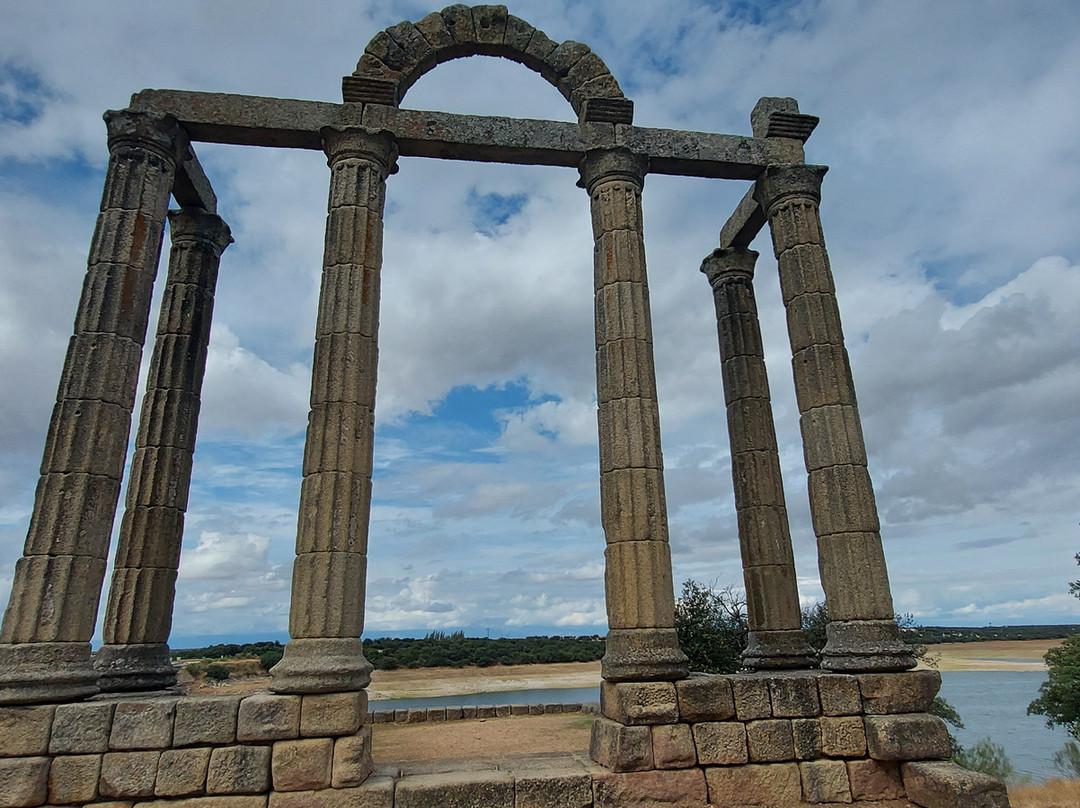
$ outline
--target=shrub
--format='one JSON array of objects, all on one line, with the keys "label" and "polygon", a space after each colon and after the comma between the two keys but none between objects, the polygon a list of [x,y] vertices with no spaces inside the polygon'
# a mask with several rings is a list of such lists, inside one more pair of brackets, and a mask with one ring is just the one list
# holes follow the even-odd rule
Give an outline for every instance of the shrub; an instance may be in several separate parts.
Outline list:
[{"label": "shrub", "polygon": [[230,675],[229,668],[223,665],[217,664],[211,664],[206,667],[205,672],[206,678],[218,681],[222,681],[228,679]]},{"label": "shrub", "polygon": [[741,655],[747,641],[747,629],[744,603],[731,587],[716,592],[692,580],[686,580],[683,585],[682,596],[676,601],[675,622],[680,647],[689,659],[692,670],[710,673],[733,673],[741,667]]},{"label": "shrub", "polygon": [[1080,778],[1080,745],[1072,741],[1066,741],[1063,748],[1053,754],[1052,760],[1054,767],[1068,778]]},{"label": "shrub", "polygon": [[259,656],[259,665],[263,670],[268,671],[282,659],[284,651],[280,648],[273,648],[263,652]]},{"label": "shrub", "polygon": [[955,762],[967,769],[989,775],[1004,782],[1016,779],[1016,773],[1002,746],[993,742],[990,738],[986,737],[978,741],[969,749],[960,749],[954,756]]}]

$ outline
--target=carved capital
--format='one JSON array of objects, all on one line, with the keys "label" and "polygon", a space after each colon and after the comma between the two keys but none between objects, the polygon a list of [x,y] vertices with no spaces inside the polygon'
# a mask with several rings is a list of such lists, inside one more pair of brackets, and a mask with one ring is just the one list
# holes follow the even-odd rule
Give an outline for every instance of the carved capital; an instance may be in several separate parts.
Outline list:
[{"label": "carved capital", "polygon": [[187,138],[173,115],[125,109],[106,111],[103,116],[108,131],[108,145],[110,154],[115,154],[124,147],[148,150],[167,160],[174,166],[186,159],[188,152]]},{"label": "carved capital", "polygon": [[167,213],[170,230],[170,237],[173,245],[186,244],[196,244],[205,245],[211,249],[217,258],[233,240],[229,226],[218,215],[193,207],[185,207],[179,210],[171,210]]},{"label": "carved capital", "polygon": [[644,183],[644,179],[649,167],[649,159],[646,155],[634,153],[624,148],[596,149],[587,152],[579,167],[580,177],[578,185],[584,188],[591,194],[597,183],[620,180],[633,183],[640,188]]},{"label": "carved capital", "polygon": [[384,177],[396,172],[398,151],[391,133],[384,130],[375,130],[357,127],[343,128],[325,127],[319,131],[323,141],[323,148],[330,166],[343,159],[360,159],[377,164],[381,169]]},{"label": "carved capital", "polygon": [[820,191],[822,180],[828,169],[826,166],[811,165],[802,163],[769,165],[756,182],[754,196],[759,205],[768,213],[782,200],[791,197],[812,201],[815,205],[820,202]]},{"label": "carved capital", "polygon": [[705,258],[700,269],[706,276],[714,289],[726,283],[737,281],[752,282],[756,260],[760,254],[756,251],[738,247],[718,248]]}]

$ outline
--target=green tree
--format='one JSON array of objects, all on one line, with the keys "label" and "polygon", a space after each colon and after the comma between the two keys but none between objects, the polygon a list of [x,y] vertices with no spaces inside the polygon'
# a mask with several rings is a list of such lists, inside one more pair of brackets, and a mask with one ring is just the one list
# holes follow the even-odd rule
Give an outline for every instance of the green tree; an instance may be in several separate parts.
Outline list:
[{"label": "green tree", "polygon": [[962,749],[953,755],[955,762],[966,769],[983,773],[1005,782],[1017,780],[1016,771],[1007,756],[1003,746],[993,742],[991,738],[987,737],[979,740],[967,750]]},{"label": "green tree", "polygon": [[223,665],[217,664],[211,664],[206,667],[205,672],[206,678],[221,681],[229,678],[230,674],[229,668]]},{"label": "green tree", "polygon": [[275,648],[271,648],[262,652],[259,656],[259,665],[261,669],[268,671],[282,659],[283,655],[283,649],[279,647]]},{"label": "green tree", "polygon": [[744,601],[730,586],[718,592],[689,579],[684,582],[681,597],[676,601],[675,622],[680,647],[689,659],[692,670],[710,673],[733,673],[741,667],[741,655],[747,643],[747,627]]},{"label": "green tree", "polygon": [[1047,680],[1040,685],[1038,697],[1030,703],[1027,709],[1028,714],[1045,715],[1047,727],[1062,726],[1075,739],[1080,740],[1080,633],[1066,637],[1061,645],[1048,651],[1045,656],[1048,673]]}]

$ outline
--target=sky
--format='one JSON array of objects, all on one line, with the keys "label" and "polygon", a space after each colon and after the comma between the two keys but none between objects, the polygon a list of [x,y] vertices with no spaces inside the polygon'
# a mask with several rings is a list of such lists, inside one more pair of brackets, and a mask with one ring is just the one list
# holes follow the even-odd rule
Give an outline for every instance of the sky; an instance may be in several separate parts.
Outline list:
[{"label": "sky", "polygon": [[[749,113],[760,96],[791,96],[822,121],[807,145],[807,162],[829,165],[821,207],[867,443],[896,609],[929,626],[1080,622],[1080,603],[1066,592],[1080,547],[1080,118],[1080,5],[1062,2],[748,2],[744,0],[542,0],[508,7],[555,40],[582,40],[603,58],[634,104],[637,125],[749,135]],[[387,189],[374,482],[366,605],[368,631],[587,634],[605,631],[592,324],[592,249],[587,197],[570,168],[485,165],[403,157]],[[107,157],[103,110],[122,107],[141,88],[201,90],[340,101],[340,83],[377,31],[433,9],[405,0],[185,2],[0,4],[0,600],[5,603],[28,524],[45,434],[86,263]],[[173,644],[210,636],[285,637],[329,173],[322,153],[195,144],[235,238],[222,260],[175,608]],[[713,302],[700,265],[747,186],[744,182],[648,176],[643,202],[674,578],[723,587],[741,580]],[[758,238],[757,290],[802,601],[821,600],[776,265],[766,233]],[[573,121],[571,106],[540,75],[507,60],[475,57],[444,63],[410,88],[402,107]]]}]

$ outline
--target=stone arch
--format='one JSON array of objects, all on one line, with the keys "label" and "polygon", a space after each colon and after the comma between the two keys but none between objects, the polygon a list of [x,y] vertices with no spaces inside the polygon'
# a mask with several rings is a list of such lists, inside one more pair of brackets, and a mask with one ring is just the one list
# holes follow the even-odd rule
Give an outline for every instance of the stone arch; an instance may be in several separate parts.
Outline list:
[{"label": "stone arch", "polygon": [[345,102],[370,102],[397,105],[409,89],[421,76],[442,62],[473,55],[500,56],[519,63],[539,73],[567,99],[580,119],[630,123],[632,119],[632,101],[627,99],[605,63],[585,44],[571,40],[557,43],[529,23],[509,13],[504,5],[476,5],[455,4],[425,16],[417,22],[403,21],[375,35],[368,44],[353,73],[343,78],[343,97]]}]

